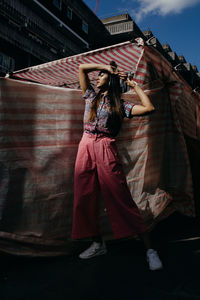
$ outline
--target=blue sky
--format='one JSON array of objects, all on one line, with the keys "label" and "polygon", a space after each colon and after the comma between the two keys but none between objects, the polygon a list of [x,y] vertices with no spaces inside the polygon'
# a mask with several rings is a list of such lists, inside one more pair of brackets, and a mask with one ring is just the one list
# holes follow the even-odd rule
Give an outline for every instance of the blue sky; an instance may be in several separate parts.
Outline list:
[{"label": "blue sky", "polygon": [[[97,14],[98,18],[105,17],[117,14],[128,12],[142,31],[145,30],[150,29],[160,42],[162,44],[168,43],[175,52],[179,55],[184,55],[186,61],[198,67],[200,73],[200,0],[125,0],[99,0],[99,4]],[[93,12],[96,5],[96,0],[83,0]]]}]

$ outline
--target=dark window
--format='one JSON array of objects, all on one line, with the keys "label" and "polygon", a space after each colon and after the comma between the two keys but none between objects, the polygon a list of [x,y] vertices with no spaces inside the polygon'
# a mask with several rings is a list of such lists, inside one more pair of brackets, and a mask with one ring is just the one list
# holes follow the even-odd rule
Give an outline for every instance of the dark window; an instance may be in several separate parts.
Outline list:
[{"label": "dark window", "polygon": [[61,9],[62,4],[62,0],[53,0],[53,2],[54,6],[55,6],[60,9]]},{"label": "dark window", "polygon": [[82,30],[86,33],[88,33],[88,24],[84,21],[82,21]]},{"label": "dark window", "polygon": [[67,16],[71,21],[72,19],[72,9],[69,7],[67,7]]}]

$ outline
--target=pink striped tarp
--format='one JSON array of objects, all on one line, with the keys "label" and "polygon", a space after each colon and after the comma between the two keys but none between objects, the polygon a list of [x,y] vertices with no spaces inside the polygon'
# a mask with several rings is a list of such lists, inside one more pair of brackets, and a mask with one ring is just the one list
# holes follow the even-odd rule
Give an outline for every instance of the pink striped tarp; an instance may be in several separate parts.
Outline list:
[{"label": "pink striped tarp", "polygon": [[[64,86],[71,88],[76,88],[79,86],[78,73],[78,67],[80,63],[94,63],[109,64],[111,60],[114,60],[118,65],[120,69],[127,72],[134,71],[141,56],[143,52],[143,47],[140,47],[136,44],[129,42],[124,42],[126,43],[119,44],[96,50],[69,57],[37,66],[31,67],[30,68],[15,72],[13,75],[14,78],[18,78],[55,86]],[[96,80],[96,72],[91,73],[91,80]]]},{"label": "pink striped tarp", "polygon": [[[48,84],[48,85],[72,88],[79,88],[78,71],[78,67],[80,63],[96,63],[109,64],[111,60],[116,61],[120,70],[127,72],[135,72],[135,80],[142,85],[156,79],[161,79],[164,83],[175,81],[176,83],[169,90],[173,106],[176,105],[176,110],[180,112],[176,116],[181,123],[181,127],[184,133],[192,138],[196,138],[197,122],[199,122],[198,113],[198,107],[199,99],[192,94],[191,88],[179,75],[174,72],[170,63],[153,47],[146,46],[141,38],[136,38],[136,43],[128,42],[118,44],[73,56],[47,63],[14,72],[12,78],[37,82],[43,84]],[[89,77],[93,83],[96,79],[97,72],[92,72]]]},{"label": "pink striped tarp", "polygon": [[[82,122],[84,106],[80,90],[76,89],[77,83],[77,70],[79,62],[109,62],[112,58],[127,72],[134,70],[136,79],[150,97],[156,108],[156,112],[150,115],[135,117],[130,120],[125,120],[120,134],[116,141],[132,195],[140,210],[148,227],[151,228],[160,220],[175,211],[191,216],[194,215],[193,190],[190,166],[184,138],[184,134],[189,129],[184,127],[184,119],[187,115],[180,115],[179,101],[186,101],[182,109],[189,109],[190,126],[189,133],[197,138],[197,123],[195,110],[197,106],[194,101],[191,108],[187,103],[192,99],[190,90],[177,75],[171,72],[171,66],[155,50],[145,46],[139,41],[134,44],[129,42],[39,66],[14,74],[18,78],[37,81],[41,84],[6,78],[0,80],[1,93],[0,98],[0,111],[1,115],[0,124],[0,190],[0,250],[16,254],[31,255],[58,255],[70,253],[73,197],[73,172],[78,143],[82,134]],[[100,222],[102,232],[107,239],[113,238],[102,201],[100,213]],[[124,99],[138,103],[139,101],[134,93],[130,92],[122,95]],[[74,89],[58,87],[64,83],[71,85]],[[174,85],[166,83],[177,80]],[[93,73],[90,78],[95,78]]]}]

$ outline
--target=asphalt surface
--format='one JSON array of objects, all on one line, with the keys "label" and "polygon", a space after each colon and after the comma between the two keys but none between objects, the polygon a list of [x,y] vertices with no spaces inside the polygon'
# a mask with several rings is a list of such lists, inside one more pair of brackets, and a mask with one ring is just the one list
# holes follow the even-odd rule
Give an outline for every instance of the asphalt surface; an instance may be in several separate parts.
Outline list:
[{"label": "asphalt surface", "polygon": [[200,300],[200,220],[183,217],[178,214],[174,214],[166,220],[159,223],[152,233],[152,237],[162,259],[164,265],[164,269],[160,271],[149,271],[145,259],[145,252],[141,242],[134,240],[124,240],[107,243],[108,250],[108,254],[87,260],[81,260],[77,258],[77,254],[88,246],[88,242],[75,243],[73,249],[73,254],[68,256],[49,258],[36,258],[18,257],[7,255],[2,253],[0,257],[0,300],[30,300],[34,299],[55,300],[76,300],[80,299],[89,300],[125,299],[126,300],[132,299],[137,300],[143,299],[162,300]]}]

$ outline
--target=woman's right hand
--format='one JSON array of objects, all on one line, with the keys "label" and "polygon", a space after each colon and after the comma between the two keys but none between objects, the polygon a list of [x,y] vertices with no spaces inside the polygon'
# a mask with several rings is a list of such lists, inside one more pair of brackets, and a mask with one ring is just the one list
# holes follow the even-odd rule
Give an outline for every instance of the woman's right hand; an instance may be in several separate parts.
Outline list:
[{"label": "woman's right hand", "polygon": [[104,71],[104,70],[112,74],[117,74],[119,73],[115,62],[111,62],[109,65],[97,64],[90,63],[88,64],[80,64],[79,69],[79,80],[83,95],[84,94],[90,84],[90,80],[88,76],[88,73],[94,71]]}]

